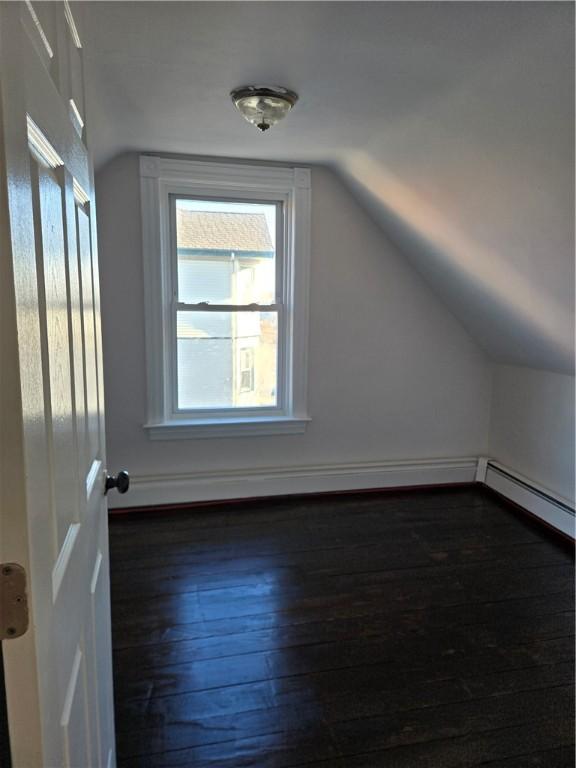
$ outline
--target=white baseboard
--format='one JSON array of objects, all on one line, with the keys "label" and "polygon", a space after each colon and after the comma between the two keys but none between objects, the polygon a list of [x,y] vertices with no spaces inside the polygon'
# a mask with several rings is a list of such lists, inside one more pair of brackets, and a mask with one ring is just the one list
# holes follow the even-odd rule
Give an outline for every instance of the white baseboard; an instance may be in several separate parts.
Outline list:
[{"label": "white baseboard", "polygon": [[476,478],[487,486],[568,536],[575,539],[575,520],[574,505],[568,500],[543,487],[513,470],[495,461],[488,459],[479,459],[480,472],[484,476]]},{"label": "white baseboard", "polygon": [[477,466],[477,458],[459,458],[377,462],[290,467],[272,467],[260,469],[245,469],[222,472],[190,473],[153,476],[132,476],[129,494],[110,499],[111,508],[126,508],[281,495],[443,484],[474,482]]}]

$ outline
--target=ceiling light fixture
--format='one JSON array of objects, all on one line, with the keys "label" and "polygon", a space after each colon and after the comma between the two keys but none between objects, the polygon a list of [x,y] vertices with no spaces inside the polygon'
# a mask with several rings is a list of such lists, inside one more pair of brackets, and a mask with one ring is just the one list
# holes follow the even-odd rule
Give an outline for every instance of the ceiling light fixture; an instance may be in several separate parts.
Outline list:
[{"label": "ceiling light fixture", "polygon": [[233,102],[244,118],[263,132],[267,130],[286,116],[298,100],[298,94],[286,88],[277,86],[243,86],[233,90],[230,94]]}]

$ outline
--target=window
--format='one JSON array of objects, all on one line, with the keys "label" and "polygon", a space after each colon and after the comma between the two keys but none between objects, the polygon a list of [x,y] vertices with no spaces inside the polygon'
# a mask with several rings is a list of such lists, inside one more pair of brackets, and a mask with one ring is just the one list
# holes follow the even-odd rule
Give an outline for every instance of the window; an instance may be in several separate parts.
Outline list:
[{"label": "window", "polygon": [[[175,282],[177,286],[177,300],[174,304],[176,335],[176,402],[178,411],[193,411],[201,409],[273,408],[277,406],[279,359],[283,357],[282,342],[285,336],[283,329],[282,251],[280,238],[282,213],[281,205],[179,197],[171,198],[172,231],[175,242]],[[258,380],[254,381],[254,358],[258,359]]]},{"label": "window", "polygon": [[310,175],[308,169],[183,161],[141,156],[141,179],[146,311],[148,421],[145,426],[152,439],[302,432],[306,425],[306,363],[308,300]]},{"label": "window", "polygon": [[254,352],[253,348],[240,349],[239,393],[253,393],[255,390],[254,363]]}]

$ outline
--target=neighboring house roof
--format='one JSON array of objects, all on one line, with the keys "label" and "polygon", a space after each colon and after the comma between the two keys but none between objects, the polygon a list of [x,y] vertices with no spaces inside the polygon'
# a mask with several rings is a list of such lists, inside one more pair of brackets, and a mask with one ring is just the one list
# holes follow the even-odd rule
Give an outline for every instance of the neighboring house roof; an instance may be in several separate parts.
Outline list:
[{"label": "neighboring house roof", "polygon": [[236,252],[260,252],[271,253],[274,249],[264,214],[244,213],[229,213],[202,211],[195,211],[178,208],[177,213],[177,240],[179,249],[231,251]]},{"label": "neighboring house roof", "polygon": [[177,338],[180,339],[184,338],[193,339],[200,339],[211,338],[210,334],[204,330],[198,329],[188,320],[181,317],[182,313],[178,313],[177,326]]}]

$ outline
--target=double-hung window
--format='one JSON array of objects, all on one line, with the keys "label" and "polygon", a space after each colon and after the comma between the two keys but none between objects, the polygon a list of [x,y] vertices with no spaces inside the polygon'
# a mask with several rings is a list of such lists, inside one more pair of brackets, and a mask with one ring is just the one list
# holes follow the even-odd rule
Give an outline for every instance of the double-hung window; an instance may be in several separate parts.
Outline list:
[{"label": "double-hung window", "polygon": [[308,302],[310,177],[309,169],[188,161],[142,156],[140,161],[146,313],[148,419],[145,426],[152,439],[303,432],[308,420],[306,405],[306,366]]}]

